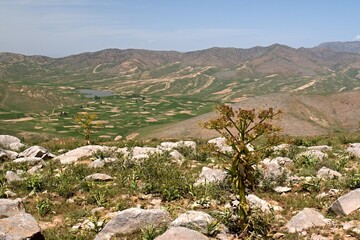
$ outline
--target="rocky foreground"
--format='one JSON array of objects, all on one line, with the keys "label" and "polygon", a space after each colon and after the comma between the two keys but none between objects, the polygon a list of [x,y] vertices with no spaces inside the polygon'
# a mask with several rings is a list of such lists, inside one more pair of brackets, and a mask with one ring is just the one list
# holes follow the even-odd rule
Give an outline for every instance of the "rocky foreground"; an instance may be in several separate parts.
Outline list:
[{"label": "rocky foreground", "polygon": [[[69,151],[62,149],[55,154],[40,146],[27,147],[16,137],[0,134],[0,168],[2,175],[0,181],[0,239],[52,239],[61,238],[53,232],[65,231],[62,236],[88,236],[97,240],[108,239],[135,239],[139,238],[163,240],[168,239],[238,239],[234,224],[237,218],[233,211],[239,203],[238,198],[227,187],[227,172],[223,170],[227,163],[208,155],[204,158],[199,158],[199,145],[193,141],[164,142],[152,147],[143,146],[121,147],[94,145],[83,146]],[[360,142],[338,146],[321,145],[308,147],[285,144],[274,147],[272,153],[258,164],[259,174],[259,185],[255,192],[249,192],[247,198],[254,216],[269,218],[266,236],[256,231],[252,238],[265,239],[360,239]],[[141,176],[147,172],[160,170],[145,167],[158,156],[165,158],[163,167],[180,168],[190,172],[188,176],[195,176],[193,180],[185,178],[181,181],[189,181],[183,192],[175,184],[160,192]],[[227,146],[222,138],[211,139],[207,144],[215,144],[220,152],[232,153],[231,147]],[[70,213],[60,211],[70,206],[83,209],[85,213],[81,216],[64,217]],[[56,181],[64,176],[75,177],[80,183],[70,181],[66,187],[72,190],[55,188],[64,183]],[[65,175],[80,165],[84,166],[78,176]],[[135,167],[140,167],[142,172],[130,177],[126,171]],[[108,191],[120,186],[122,181],[124,192],[115,193]],[[43,180],[45,175],[49,177],[48,182],[56,180],[51,188]],[[113,205],[125,199],[126,206]],[[111,193],[111,199],[101,192]],[[118,168],[127,174],[120,175]],[[157,178],[167,177],[160,174]]]}]

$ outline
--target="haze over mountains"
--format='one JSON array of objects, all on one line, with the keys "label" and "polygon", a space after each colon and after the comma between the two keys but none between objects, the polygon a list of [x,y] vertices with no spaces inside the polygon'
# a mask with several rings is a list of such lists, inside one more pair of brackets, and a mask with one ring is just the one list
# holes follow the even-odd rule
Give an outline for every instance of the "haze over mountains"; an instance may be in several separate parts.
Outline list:
[{"label": "haze over mountains", "polygon": [[[296,94],[329,95],[334,98],[334,94],[353,92],[348,99],[355,106],[360,106],[360,97],[357,91],[360,87],[360,41],[353,42],[339,42],[323,43],[313,48],[292,48],[284,45],[276,44],[266,47],[255,47],[247,49],[233,48],[214,48],[184,53],[173,51],[156,51],[133,49],[122,50],[116,49],[108,49],[90,53],[84,53],[61,58],[53,58],[42,56],[28,56],[10,53],[0,53],[0,95],[1,103],[0,108],[5,112],[14,112],[48,111],[53,108],[69,106],[79,101],[78,89],[109,90],[117,94],[124,95],[134,94],[142,96],[152,97],[166,101],[170,98],[178,97],[205,101],[208,107],[211,101],[241,103],[256,96],[265,96],[271,93],[276,104],[276,99]],[[315,120],[310,114],[297,117],[323,128],[318,133],[333,127],[351,129],[356,128],[356,119],[360,114],[359,108],[350,117],[343,121],[342,116],[333,116],[329,113],[340,107],[334,100],[333,109],[327,109],[321,119]],[[199,114],[193,108],[179,110],[189,113],[188,117]],[[254,107],[261,106],[262,99],[256,97],[257,101]],[[315,98],[306,98],[315,101],[306,105],[317,104]],[[33,102],[32,106],[21,102]],[[327,124],[321,124],[325,120]]]}]

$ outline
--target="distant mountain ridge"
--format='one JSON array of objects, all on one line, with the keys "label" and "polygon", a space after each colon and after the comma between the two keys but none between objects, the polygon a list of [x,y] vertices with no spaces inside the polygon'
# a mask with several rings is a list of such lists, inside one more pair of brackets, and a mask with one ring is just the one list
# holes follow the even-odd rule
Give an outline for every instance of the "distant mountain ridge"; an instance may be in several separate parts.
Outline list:
[{"label": "distant mountain ridge", "polygon": [[345,52],[356,53],[360,53],[360,41],[351,41],[349,42],[329,42],[320,44],[318,47],[323,48],[331,49],[337,52]]},{"label": "distant mountain ridge", "polygon": [[17,54],[5,53],[0,53],[0,64],[5,68],[10,65],[16,63],[22,63],[26,68],[26,64],[37,64],[44,68],[77,70],[85,68],[94,68],[101,64],[109,65],[97,70],[112,73],[120,73],[135,68],[141,71],[168,64],[174,64],[179,63],[181,67],[194,66],[212,66],[221,68],[242,67],[242,74],[279,74],[287,76],[303,76],[307,75],[314,76],[323,73],[328,73],[336,70],[340,68],[360,68],[360,41],[354,42],[343,42],[325,43],[313,48],[300,48],[296,49],[284,45],[276,44],[266,47],[255,47],[247,49],[235,48],[213,48],[202,50],[183,53],[174,51],[156,51],[136,49],[128,49],[124,50],[116,49],[107,49],[96,52],[78,54],[60,58],[52,58],[41,56],[26,56]]}]

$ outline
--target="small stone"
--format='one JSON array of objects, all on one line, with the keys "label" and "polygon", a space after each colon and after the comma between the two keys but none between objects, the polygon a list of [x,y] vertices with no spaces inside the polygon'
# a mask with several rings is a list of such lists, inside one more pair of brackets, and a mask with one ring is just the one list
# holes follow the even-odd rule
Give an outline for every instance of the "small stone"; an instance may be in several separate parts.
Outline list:
[{"label": "small stone", "polygon": [[267,158],[263,160],[260,163],[262,167],[264,178],[268,180],[274,180],[281,176],[287,172],[285,168],[279,164],[277,160],[275,159],[271,159]]},{"label": "small stone", "polygon": [[39,163],[41,164],[38,164],[30,168],[27,172],[32,175],[33,174],[34,174],[43,168],[43,164]]},{"label": "small stone", "polygon": [[150,203],[153,207],[154,208],[160,208],[161,207],[162,199],[160,198],[155,198],[151,200]]},{"label": "small stone", "polygon": [[85,176],[85,180],[103,181],[110,181],[114,179],[110,176],[106,174],[96,173],[91,175],[90,175],[86,177]]},{"label": "small stone", "polygon": [[115,137],[114,140],[115,141],[120,141],[123,137],[120,135],[119,135]]},{"label": "small stone", "polygon": [[93,209],[89,212],[93,215],[96,215],[96,213],[102,212],[106,209],[103,207],[98,207]]},{"label": "small stone", "polygon": [[280,239],[286,236],[285,235],[284,233],[277,232],[279,233],[275,233],[273,236],[273,239]]},{"label": "small stone", "polygon": [[289,187],[284,187],[278,186],[279,187],[275,187],[273,190],[276,192],[281,194],[282,193],[286,193],[291,191],[291,188]]},{"label": "small stone", "polygon": [[275,211],[281,211],[283,210],[281,207],[274,205],[269,204],[268,202],[260,198],[253,194],[249,194],[246,198],[248,200],[249,204],[252,209],[258,209],[266,213],[271,213],[272,208]]},{"label": "small stone", "polygon": [[360,143],[351,143],[347,149],[347,152],[357,157],[360,157]]},{"label": "small stone", "polygon": [[232,147],[228,145],[227,146],[226,139],[223,137],[217,137],[219,138],[215,138],[208,141],[208,144],[214,144],[217,150],[218,151],[222,153],[232,153],[233,151]]},{"label": "small stone", "polygon": [[180,152],[176,150],[172,150],[170,153],[170,155],[172,159],[180,164],[184,161],[185,158],[184,157]]}]

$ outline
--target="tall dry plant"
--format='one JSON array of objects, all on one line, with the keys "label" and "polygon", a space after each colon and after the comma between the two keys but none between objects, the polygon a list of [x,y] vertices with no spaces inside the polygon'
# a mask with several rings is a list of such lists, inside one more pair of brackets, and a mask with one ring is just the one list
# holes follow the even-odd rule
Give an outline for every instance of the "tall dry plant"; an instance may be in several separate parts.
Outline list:
[{"label": "tall dry plant", "polygon": [[247,146],[255,144],[255,141],[262,137],[266,137],[267,140],[274,140],[275,136],[279,129],[272,125],[271,120],[282,112],[278,111],[274,111],[271,107],[267,110],[255,111],[255,109],[251,110],[247,110],[241,109],[235,110],[231,107],[226,105],[221,105],[216,108],[220,115],[218,118],[209,121],[203,124],[204,128],[215,130],[225,138],[228,145],[232,147],[234,153],[220,153],[228,156],[231,160],[231,164],[228,170],[232,184],[236,192],[240,197],[240,202],[238,210],[239,216],[244,222],[246,222],[250,212],[249,205],[246,196],[247,189],[254,189],[256,177],[256,171],[255,166],[265,151],[271,145],[267,143],[263,147],[259,148],[255,146],[253,151]]}]

